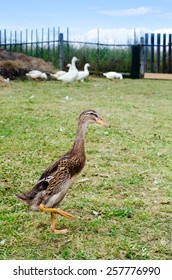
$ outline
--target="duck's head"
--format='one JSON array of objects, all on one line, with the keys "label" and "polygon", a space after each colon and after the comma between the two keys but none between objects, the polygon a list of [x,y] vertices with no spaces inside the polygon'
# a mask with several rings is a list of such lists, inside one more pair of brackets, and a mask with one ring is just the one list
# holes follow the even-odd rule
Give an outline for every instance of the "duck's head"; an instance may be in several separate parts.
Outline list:
[{"label": "duck's head", "polygon": [[106,127],[109,127],[109,124],[99,116],[97,112],[93,110],[87,110],[83,112],[82,112],[79,118],[79,121],[84,124],[84,123],[88,125],[90,123],[96,122]]},{"label": "duck's head", "polygon": [[74,63],[79,60],[78,58],[74,56],[72,59],[72,63]]},{"label": "duck's head", "polygon": [[47,79],[47,77],[46,73],[42,73],[41,78]]}]

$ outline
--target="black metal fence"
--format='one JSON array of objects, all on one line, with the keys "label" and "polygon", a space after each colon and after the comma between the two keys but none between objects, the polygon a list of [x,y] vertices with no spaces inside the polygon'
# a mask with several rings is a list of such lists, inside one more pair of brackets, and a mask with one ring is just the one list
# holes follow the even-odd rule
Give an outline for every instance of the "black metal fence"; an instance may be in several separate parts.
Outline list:
[{"label": "black metal fence", "polygon": [[141,44],[144,48],[144,70],[145,72],[158,73],[172,73],[172,34],[167,35],[165,34],[150,34],[150,36],[147,32],[143,38],[142,37]]},{"label": "black metal fence", "polygon": [[[60,28],[51,30],[49,27],[47,31],[42,28],[41,32],[37,30],[14,32],[7,32],[7,30],[0,31],[0,48],[4,48],[9,51],[21,52],[34,57],[42,58],[46,61],[51,61],[56,67],[63,68],[70,60],[73,54],[72,49],[75,48],[75,52],[84,46],[84,48],[90,48],[94,49],[94,55],[96,58],[96,70],[97,72],[101,71],[102,56],[104,55],[103,48],[110,50],[118,50],[120,49],[127,52],[127,55],[131,57],[124,64],[128,64],[125,69],[121,69],[124,56],[111,58],[104,70],[108,71],[117,68],[122,72],[130,71],[132,65],[132,55],[134,54],[131,50],[132,44],[106,44],[99,42],[99,38],[97,38],[97,42],[89,42],[73,41],[69,40],[69,29],[67,29],[66,39],[60,31]],[[141,38],[139,43],[140,47],[140,52],[139,63],[141,63],[141,72],[172,73],[172,34],[167,35],[165,34],[145,34],[145,36]],[[84,56],[89,55],[85,51]],[[86,60],[86,56],[82,61]]]}]

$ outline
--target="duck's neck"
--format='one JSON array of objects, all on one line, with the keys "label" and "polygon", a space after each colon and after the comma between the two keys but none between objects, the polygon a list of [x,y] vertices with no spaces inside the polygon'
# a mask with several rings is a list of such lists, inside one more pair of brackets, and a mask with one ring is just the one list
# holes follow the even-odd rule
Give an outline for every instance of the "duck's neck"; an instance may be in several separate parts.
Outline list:
[{"label": "duck's neck", "polygon": [[82,153],[85,154],[84,142],[85,132],[87,125],[86,123],[78,123],[78,125],[76,135],[74,142],[73,149],[74,150],[76,151],[76,149],[78,153]]},{"label": "duck's neck", "polygon": [[85,65],[84,67],[84,71],[87,72],[88,70],[88,65]]},{"label": "duck's neck", "polygon": [[75,62],[73,59],[71,65],[71,70],[74,71],[78,71],[76,67]]}]

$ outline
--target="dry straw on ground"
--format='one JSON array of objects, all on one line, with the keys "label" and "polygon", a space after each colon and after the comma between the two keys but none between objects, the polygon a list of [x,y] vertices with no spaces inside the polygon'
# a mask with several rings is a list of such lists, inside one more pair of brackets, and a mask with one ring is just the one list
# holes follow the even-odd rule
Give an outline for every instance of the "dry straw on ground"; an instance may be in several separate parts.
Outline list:
[{"label": "dry straw on ground", "polygon": [[5,78],[15,79],[18,78],[25,78],[25,75],[28,71],[33,70],[39,70],[47,73],[54,72],[54,68],[51,63],[46,62],[42,59],[36,58],[31,57],[24,54],[12,52],[9,52],[3,49],[0,49],[0,75],[1,75]]}]

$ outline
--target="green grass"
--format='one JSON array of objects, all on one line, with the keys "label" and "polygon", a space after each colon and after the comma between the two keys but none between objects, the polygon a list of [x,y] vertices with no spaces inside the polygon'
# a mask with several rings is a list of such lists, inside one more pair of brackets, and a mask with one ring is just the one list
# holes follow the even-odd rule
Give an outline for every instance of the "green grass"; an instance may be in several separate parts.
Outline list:
[{"label": "green grass", "polygon": [[[0,259],[113,259],[170,259],[172,242],[171,235],[171,204],[172,170],[171,163],[172,151],[171,146],[172,132],[172,104],[171,81],[135,80],[109,81],[102,78],[91,78],[88,82],[67,86],[55,81],[47,82],[17,81],[1,88],[1,129],[1,142],[2,182],[0,188]],[[14,194],[26,191],[30,189],[46,167],[70,148],[73,142],[78,116],[84,109],[96,109],[104,119],[112,125],[108,129],[98,125],[90,125],[86,133],[86,146],[87,162],[84,170],[71,187],[66,197],[61,204],[61,208],[77,217],[73,220],[57,217],[58,226],[69,228],[69,233],[62,235],[54,235],[49,230],[51,215],[32,211],[15,198]],[[97,211],[99,215],[93,215],[93,211]],[[90,179],[81,182],[85,178]]]}]

